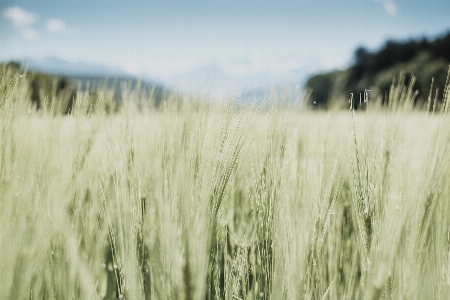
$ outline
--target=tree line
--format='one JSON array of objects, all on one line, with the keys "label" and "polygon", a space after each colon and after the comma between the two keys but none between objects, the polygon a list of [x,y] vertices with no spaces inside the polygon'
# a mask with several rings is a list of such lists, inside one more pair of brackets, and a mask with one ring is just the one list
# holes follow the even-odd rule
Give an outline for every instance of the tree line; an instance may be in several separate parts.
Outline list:
[{"label": "tree line", "polygon": [[414,78],[414,89],[418,91],[418,95],[415,99],[414,104],[417,108],[426,105],[433,79],[433,92],[442,95],[446,83],[450,60],[450,31],[446,34],[433,40],[425,38],[402,41],[388,40],[379,50],[371,51],[364,47],[360,47],[355,50],[352,64],[347,70],[317,74],[310,77],[306,84],[305,88],[311,91],[310,103],[316,104],[312,107],[326,109],[347,106],[350,93],[362,93],[370,88],[372,98],[378,98],[382,104],[387,104],[388,94],[393,81],[402,70],[409,79]]}]

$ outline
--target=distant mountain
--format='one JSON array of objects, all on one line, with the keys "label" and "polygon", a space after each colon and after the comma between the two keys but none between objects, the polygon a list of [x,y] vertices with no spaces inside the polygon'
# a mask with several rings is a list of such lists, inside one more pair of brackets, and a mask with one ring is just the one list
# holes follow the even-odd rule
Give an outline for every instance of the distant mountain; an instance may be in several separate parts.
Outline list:
[{"label": "distant mountain", "polygon": [[28,68],[29,70],[45,74],[49,74],[57,76],[65,76],[78,88],[82,90],[99,90],[103,89],[114,90],[115,98],[120,100],[124,87],[132,90],[139,86],[141,90],[153,91],[159,99],[165,93],[170,91],[164,87],[162,83],[156,81],[148,78],[139,78],[124,71],[118,67],[113,67],[100,64],[95,64],[83,62],[73,62],[52,57],[48,57],[43,59],[25,59],[21,61],[22,66]]},{"label": "distant mountain", "polygon": [[285,72],[273,72],[267,69],[260,70],[256,72],[248,72],[244,75],[237,75],[223,67],[214,63],[213,64],[205,65],[180,75],[169,78],[164,81],[165,85],[180,91],[192,94],[200,94],[204,96],[215,98],[228,95],[238,95],[238,97],[247,97],[251,94],[256,95],[259,99],[266,98],[277,90],[276,95],[282,95],[282,90],[288,90],[296,94],[300,93],[308,77],[320,67],[316,66],[301,66]]},{"label": "distant mountain", "polygon": [[153,104],[157,107],[169,96],[176,92],[169,89],[162,84],[158,82],[147,80],[142,80],[126,73],[117,68],[112,68],[99,65],[93,65],[85,63],[72,63],[62,60],[49,58],[44,60],[30,60],[19,62],[0,63],[0,67],[5,65],[9,68],[19,70],[25,68],[28,70],[28,79],[31,96],[31,100],[39,109],[46,97],[60,96],[66,90],[70,98],[74,98],[77,91],[88,91],[94,95],[98,92],[104,90],[112,91],[114,100],[120,104],[128,91],[133,93],[137,88],[141,93],[145,93],[144,99],[151,97]]},{"label": "distant mountain", "polygon": [[[319,67],[315,62],[299,66],[283,72],[275,72],[267,68],[251,72],[238,72],[241,65],[227,66],[222,66],[216,63],[201,66],[183,74],[167,78],[163,80],[155,80],[148,76],[143,76],[141,81],[135,76],[129,74],[118,67],[108,66],[83,62],[73,62],[52,57],[41,59],[21,59],[21,64],[31,70],[38,72],[68,77],[83,89],[87,87],[98,89],[105,87],[109,89],[114,87],[116,95],[120,94],[121,85],[126,84],[130,87],[136,86],[140,82],[142,88],[149,89],[156,86],[160,89],[172,90],[197,96],[202,96],[212,99],[233,95],[240,98],[245,98],[251,93],[260,99],[277,96],[278,101],[280,97],[300,93],[308,76]],[[244,71],[251,62],[241,62]]]},{"label": "distant mountain", "polygon": [[170,87],[183,92],[195,95],[199,95],[208,96],[220,94],[229,91],[231,87],[239,83],[240,79],[232,76],[223,71],[218,64],[210,64],[194,69],[183,74],[167,78],[163,82]]},{"label": "distant mountain", "polygon": [[99,64],[94,64],[83,62],[73,62],[52,57],[48,57],[41,59],[24,59],[20,61],[23,65],[28,67],[28,69],[45,73],[57,74],[71,77],[76,76],[84,76],[107,77],[133,77],[117,67],[112,67]]},{"label": "distant mountain", "polygon": [[166,96],[174,92],[166,87],[162,84],[138,79],[138,78],[130,76],[126,77],[114,77],[110,78],[101,76],[72,76],[68,77],[73,84],[82,91],[87,90],[97,90],[95,91],[108,90],[113,91],[115,100],[121,101],[125,92],[134,91],[137,89],[142,92],[145,92],[152,95],[157,106],[163,101]]}]

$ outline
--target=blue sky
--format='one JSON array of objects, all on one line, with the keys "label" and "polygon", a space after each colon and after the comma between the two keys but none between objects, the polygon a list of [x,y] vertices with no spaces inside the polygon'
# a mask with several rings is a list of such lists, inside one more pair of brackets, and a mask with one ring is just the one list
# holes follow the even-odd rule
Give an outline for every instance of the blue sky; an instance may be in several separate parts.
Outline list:
[{"label": "blue sky", "polygon": [[356,46],[364,45],[370,49],[378,49],[388,38],[403,39],[425,36],[433,38],[450,30],[450,1],[379,0],[287,1],[242,0],[238,1],[136,1],[100,0],[94,1],[76,0],[4,1],[0,2],[0,60],[53,57],[68,60],[117,66],[131,73],[160,77],[172,76],[183,73],[200,66],[214,63],[234,74],[249,74],[262,71],[282,72],[301,67],[320,70],[343,68],[349,64]]}]

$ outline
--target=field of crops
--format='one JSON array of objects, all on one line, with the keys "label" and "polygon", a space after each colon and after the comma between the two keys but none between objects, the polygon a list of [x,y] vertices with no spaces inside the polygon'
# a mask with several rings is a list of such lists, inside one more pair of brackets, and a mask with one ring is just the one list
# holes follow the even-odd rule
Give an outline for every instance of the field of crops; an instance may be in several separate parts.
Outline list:
[{"label": "field of crops", "polygon": [[232,101],[222,105],[165,105],[158,109],[139,110],[130,99],[116,115],[103,113],[101,96],[96,101],[99,108],[86,115],[88,101],[78,94],[72,116],[56,114],[53,106],[38,112],[29,109],[27,89],[20,82],[27,79],[3,74],[0,90],[0,299],[446,299],[450,293],[450,123],[445,104],[450,98],[448,90],[441,110],[431,113],[399,109],[389,112],[375,109],[356,112],[312,112],[281,108],[268,111],[256,105],[236,108]]}]

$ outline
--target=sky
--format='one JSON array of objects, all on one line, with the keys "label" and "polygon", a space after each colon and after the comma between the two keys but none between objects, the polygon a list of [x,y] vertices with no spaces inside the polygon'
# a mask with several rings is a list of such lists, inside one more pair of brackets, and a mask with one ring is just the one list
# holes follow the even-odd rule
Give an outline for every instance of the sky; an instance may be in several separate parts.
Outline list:
[{"label": "sky", "polygon": [[131,74],[146,75],[163,78],[178,75],[208,64],[216,64],[231,74],[240,75],[264,71],[279,73],[302,67],[320,70],[342,69],[350,64],[355,50],[360,45],[373,50],[382,46],[387,39],[403,39],[424,37],[434,38],[450,31],[450,1],[420,0],[335,0],[259,1],[242,0],[176,1],[96,0],[34,0],[22,1],[0,0],[0,61],[53,57],[74,62],[95,63],[118,67]]}]

